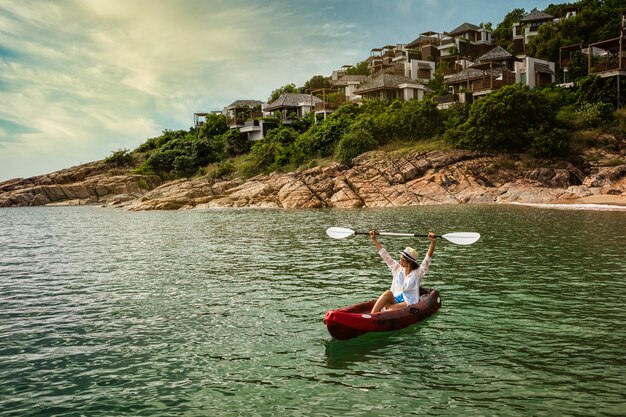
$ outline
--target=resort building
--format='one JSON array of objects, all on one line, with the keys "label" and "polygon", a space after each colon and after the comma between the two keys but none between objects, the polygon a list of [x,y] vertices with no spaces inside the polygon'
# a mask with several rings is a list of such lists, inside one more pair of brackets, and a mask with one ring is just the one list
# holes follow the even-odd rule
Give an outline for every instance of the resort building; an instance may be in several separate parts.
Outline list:
[{"label": "resort building", "polygon": [[560,49],[560,66],[564,73],[564,82],[569,82],[571,77],[569,76],[570,68],[575,62],[577,57],[584,58],[583,62],[587,67],[587,74],[594,75],[603,78],[616,78],[617,92],[617,107],[621,106],[621,81],[622,77],[626,76],[626,12],[622,12],[620,19],[619,37],[605,40],[587,45],[583,44],[579,44],[566,46]]},{"label": "resort building", "polygon": [[464,69],[450,76],[445,77],[444,82],[448,87],[450,94],[442,97],[435,98],[439,108],[445,108],[456,102],[469,103],[506,85],[517,83],[525,84],[532,88],[545,86],[555,81],[555,63],[528,57],[517,59],[511,54],[500,46],[496,46],[478,58]]},{"label": "resort building", "polygon": [[513,24],[512,28],[513,34],[513,49],[515,55],[526,55],[526,47],[531,38],[537,35],[539,28],[543,25],[553,22],[554,17],[544,12],[540,11],[535,8],[530,13],[526,15],[518,22]]},{"label": "resort building", "polygon": [[422,100],[427,89],[425,86],[410,78],[405,76],[390,74],[383,72],[370,77],[353,92],[360,95],[364,98],[362,99],[375,100],[393,100],[398,99],[405,100],[409,100],[413,99]]},{"label": "resort building", "polygon": [[438,32],[429,31],[420,34],[418,38],[407,44],[404,48],[411,54],[416,54],[413,56],[410,55],[410,59],[415,59],[419,60],[436,62],[440,56],[438,48],[441,42],[441,36]]},{"label": "resort building", "polygon": [[279,117],[284,124],[289,124],[297,117],[301,117],[314,110],[314,105],[323,101],[312,94],[284,93],[278,99],[271,103],[264,105],[262,109],[264,116],[270,116],[275,115]]},{"label": "resort building", "polygon": [[445,59],[451,57],[461,56],[473,58],[483,54],[488,51],[492,44],[492,34],[491,30],[466,22],[450,32],[444,32],[444,36],[437,47],[439,51],[439,55],[441,59]]},{"label": "resort building", "polygon": [[515,82],[527,85],[532,88],[538,88],[548,86],[556,81],[555,63],[553,62],[530,57],[525,57],[520,61],[515,61]]},{"label": "resort building", "polygon": [[338,91],[339,95],[338,104],[342,104],[344,102],[350,102],[355,101],[361,98],[361,96],[355,93],[355,91],[361,83],[367,79],[367,76],[363,75],[343,75],[336,80],[332,82],[332,87]]},{"label": "resort building", "polygon": [[227,117],[227,122],[230,128],[238,128],[243,126],[246,120],[253,118],[261,117],[262,115],[261,109],[264,102],[257,100],[238,100],[223,108],[222,114]]}]

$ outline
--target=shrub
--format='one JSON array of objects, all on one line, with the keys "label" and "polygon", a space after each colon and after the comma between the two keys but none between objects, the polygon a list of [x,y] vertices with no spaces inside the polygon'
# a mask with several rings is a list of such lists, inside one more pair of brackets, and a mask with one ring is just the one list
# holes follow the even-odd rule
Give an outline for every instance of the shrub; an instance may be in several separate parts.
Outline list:
[{"label": "shrub", "polygon": [[447,140],[459,147],[491,152],[524,152],[530,148],[538,132],[550,132],[556,125],[556,109],[554,103],[539,91],[520,85],[511,85],[502,88],[495,92],[479,100],[472,105],[467,121],[456,128],[446,132],[445,136]]},{"label": "shrub", "polygon": [[189,177],[193,175],[197,172],[199,167],[193,157],[186,155],[180,155],[175,158],[173,164],[173,172],[175,176],[180,177]]},{"label": "shrub", "polygon": [[137,148],[137,151],[142,152],[147,152],[151,150],[158,149],[173,140],[179,139],[183,139],[188,133],[182,130],[174,131],[168,129],[164,129],[161,136],[149,139]]},{"label": "shrub", "polygon": [[255,175],[264,172],[269,171],[269,167],[273,164],[275,159],[282,147],[282,146],[279,142],[270,140],[267,137],[254,143],[251,150],[251,155],[252,157],[250,162],[246,167],[245,171],[247,176]]},{"label": "shrub", "polygon": [[221,178],[233,172],[235,172],[236,169],[234,164],[230,161],[219,162],[216,169],[209,173],[209,177],[212,178]]},{"label": "shrub", "polygon": [[613,116],[614,107],[608,103],[603,103],[599,102],[593,103],[583,102],[576,110],[576,114],[580,116],[583,122],[586,127],[596,127],[603,122],[609,121]]},{"label": "shrub", "polygon": [[445,131],[456,128],[467,120],[469,116],[469,112],[470,106],[462,103],[456,103],[441,112],[442,124]]},{"label": "shrub", "polygon": [[148,184],[145,179],[141,178],[136,181],[136,182],[139,188],[145,190],[149,190],[150,188],[150,186]]},{"label": "shrub", "polygon": [[375,149],[377,145],[377,143],[373,136],[368,132],[362,129],[358,129],[345,134],[338,143],[335,158],[345,165],[351,165],[353,158],[365,152]]},{"label": "shrub", "polygon": [[[617,84],[613,78],[601,78],[597,76],[588,76],[576,83],[577,90],[578,104],[603,102],[604,103],[609,103],[616,107],[618,94],[617,91]],[[622,102],[624,98],[623,96],[626,88],[626,81],[622,78],[620,82],[620,91],[622,95]]]},{"label": "shrub", "polygon": [[553,129],[547,132],[539,132],[534,136],[529,152],[532,156],[540,157],[559,156],[565,155],[569,148],[569,132],[563,129]]},{"label": "shrub", "polygon": [[227,121],[226,116],[219,114],[207,114],[205,123],[201,127],[199,131],[200,136],[206,138],[210,138],[221,135],[227,132],[229,129]]},{"label": "shrub", "polygon": [[109,157],[105,158],[104,162],[108,164],[112,163],[119,167],[125,166],[132,165],[134,161],[134,157],[133,156],[128,149],[118,149],[117,151],[113,151]]},{"label": "shrub", "polygon": [[[331,155],[337,142],[341,139],[342,135],[348,131],[354,122],[357,116],[362,110],[356,106],[351,104],[346,104],[341,106],[338,110],[327,117],[326,119],[316,123],[306,132],[298,137],[294,145],[298,149],[294,149],[294,155],[301,157],[305,155],[307,158],[322,157],[327,157]],[[302,162],[302,160],[294,160],[294,162]]]},{"label": "shrub", "polygon": [[229,156],[236,156],[244,154],[250,151],[251,143],[248,138],[247,134],[241,132],[237,129],[231,129],[220,137],[224,144],[224,148],[225,153]]}]

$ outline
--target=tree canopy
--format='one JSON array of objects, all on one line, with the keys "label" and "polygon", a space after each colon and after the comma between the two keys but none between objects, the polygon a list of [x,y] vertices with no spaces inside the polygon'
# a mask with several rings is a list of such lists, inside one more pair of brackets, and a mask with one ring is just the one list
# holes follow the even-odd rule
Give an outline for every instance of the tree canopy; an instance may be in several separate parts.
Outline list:
[{"label": "tree canopy", "polygon": [[277,100],[280,96],[281,95],[287,93],[299,93],[300,91],[296,86],[294,83],[290,83],[283,86],[272,91],[267,101],[269,103],[271,103]]},{"label": "tree canopy", "polygon": [[351,67],[346,70],[346,75],[362,75],[369,76],[370,74],[369,65],[368,61],[364,60],[366,61],[361,61],[356,64],[356,65]]}]

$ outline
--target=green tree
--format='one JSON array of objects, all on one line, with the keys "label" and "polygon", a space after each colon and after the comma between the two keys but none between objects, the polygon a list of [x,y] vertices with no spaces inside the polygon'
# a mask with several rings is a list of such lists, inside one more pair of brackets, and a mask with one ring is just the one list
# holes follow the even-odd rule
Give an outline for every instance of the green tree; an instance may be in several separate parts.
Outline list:
[{"label": "green tree", "polygon": [[305,82],[303,89],[303,93],[309,93],[315,90],[326,88],[331,88],[332,84],[330,80],[325,77],[320,75],[316,75],[309,80]]},{"label": "green tree", "polygon": [[369,76],[370,74],[369,66],[369,62],[367,61],[360,61],[355,65],[351,67],[346,70],[346,75],[362,75]]},{"label": "green tree", "polygon": [[521,8],[516,8],[507,14],[504,19],[496,28],[493,32],[494,44],[502,47],[510,52],[513,52],[512,42],[513,36],[512,29],[512,25],[520,21],[526,14],[525,10]]},{"label": "green tree", "polygon": [[291,83],[283,86],[272,91],[272,92],[268,99],[268,103],[272,103],[278,99],[282,94],[289,93],[298,93],[299,91],[295,84]]},{"label": "green tree", "polygon": [[112,154],[103,161],[108,164],[110,163],[114,164],[119,167],[132,165],[134,161],[134,157],[128,149],[119,149],[116,151],[112,152]]},{"label": "green tree", "polygon": [[226,144],[223,136],[216,136],[212,138],[205,138],[195,139],[191,141],[191,148],[185,148],[185,153],[193,158],[194,164],[199,168],[210,163],[221,161],[224,157],[226,150]]},{"label": "green tree", "polygon": [[[603,102],[610,103],[615,107],[617,107],[618,90],[617,89],[617,80],[613,78],[601,78],[597,76],[589,76],[579,80],[576,84],[578,100],[577,99],[577,104]],[[621,97],[620,101],[622,105],[626,102],[626,80],[620,78],[620,89]]]},{"label": "green tree", "polygon": [[[297,149],[296,156],[305,156],[309,158],[326,157],[333,155],[334,147],[344,133],[348,131],[355,120],[357,115],[361,113],[361,108],[352,104],[344,104],[336,111],[323,120],[313,124],[311,128],[300,136],[296,141],[295,145]],[[303,161],[294,161],[298,163]]]},{"label": "green tree", "polygon": [[147,152],[156,149],[158,149],[166,144],[172,140],[181,139],[185,137],[187,133],[183,130],[173,131],[169,129],[165,129],[160,136],[153,138],[149,139],[137,148],[137,151],[142,152]]},{"label": "green tree", "polygon": [[248,138],[248,134],[242,133],[237,129],[229,129],[229,131],[222,135],[222,139],[225,145],[225,153],[232,157],[244,154],[250,151],[251,143]]},{"label": "green tree", "polygon": [[456,128],[446,132],[444,137],[459,147],[491,152],[525,152],[531,148],[535,139],[540,136],[549,134],[556,126],[556,119],[557,109],[555,102],[551,100],[539,90],[532,90],[526,86],[516,85],[511,85],[502,88],[474,103],[471,107],[467,121]]},{"label": "green tree", "polygon": [[193,157],[188,155],[178,155],[174,160],[172,168],[173,168],[173,174],[178,177],[188,177],[194,175],[198,170],[198,166],[197,166]]},{"label": "green tree", "polygon": [[215,114],[211,113],[206,116],[206,120],[200,129],[200,136],[207,138],[218,136],[223,134],[229,130],[226,117],[222,114]]},{"label": "green tree", "polygon": [[337,160],[346,165],[351,166],[353,158],[365,152],[370,151],[376,148],[377,142],[369,131],[361,129],[356,129],[344,134],[338,143],[335,156]]},{"label": "green tree", "polygon": [[444,82],[444,78],[443,69],[438,66],[435,72],[433,79],[429,80],[427,84],[428,88],[432,91],[434,96],[438,96],[448,94],[448,89]]}]

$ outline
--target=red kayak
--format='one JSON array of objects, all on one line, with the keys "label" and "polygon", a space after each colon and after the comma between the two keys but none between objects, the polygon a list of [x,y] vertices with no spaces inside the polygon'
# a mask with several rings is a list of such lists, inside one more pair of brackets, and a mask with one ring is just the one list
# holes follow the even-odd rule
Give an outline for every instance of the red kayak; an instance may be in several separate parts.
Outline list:
[{"label": "red kayak", "polygon": [[340,340],[350,339],[369,332],[381,332],[399,330],[424,320],[438,311],[441,305],[440,297],[437,290],[420,288],[420,301],[405,308],[370,314],[376,299],[336,310],[329,310],[323,319],[331,336]]}]

